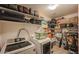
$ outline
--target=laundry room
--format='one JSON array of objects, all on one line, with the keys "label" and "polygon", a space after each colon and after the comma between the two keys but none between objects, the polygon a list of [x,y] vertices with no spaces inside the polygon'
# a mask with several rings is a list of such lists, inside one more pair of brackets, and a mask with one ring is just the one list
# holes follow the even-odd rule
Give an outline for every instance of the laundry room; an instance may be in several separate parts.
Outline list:
[{"label": "laundry room", "polygon": [[78,4],[0,4],[0,54],[78,54]]}]

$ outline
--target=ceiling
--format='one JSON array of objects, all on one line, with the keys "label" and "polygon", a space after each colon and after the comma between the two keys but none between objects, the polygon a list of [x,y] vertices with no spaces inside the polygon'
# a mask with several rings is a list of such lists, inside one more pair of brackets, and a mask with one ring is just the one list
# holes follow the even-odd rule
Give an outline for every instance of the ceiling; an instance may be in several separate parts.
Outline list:
[{"label": "ceiling", "polygon": [[59,6],[54,10],[49,10],[48,7],[50,5],[46,4],[24,4],[22,5],[30,8],[31,8],[35,10],[39,10],[38,11],[41,16],[44,16],[50,18],[54,18],[66,15],[71,14],[77,12],[78,12],[78,5],[76,4],[59,4]]}]

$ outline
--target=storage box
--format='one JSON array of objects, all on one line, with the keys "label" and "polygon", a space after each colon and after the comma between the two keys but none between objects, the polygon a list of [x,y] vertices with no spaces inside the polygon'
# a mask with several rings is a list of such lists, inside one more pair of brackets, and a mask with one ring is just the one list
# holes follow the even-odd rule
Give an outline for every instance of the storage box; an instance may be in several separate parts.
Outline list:
[{"label": "storage box", "polygon": [[9,4],[0,4],[1,7],[4,7],[9,8]]},{"label": "storage box", "polygon": [[27,7],[23,7],[23,12],[29,14],[29,9]]},{"label": "storage box", "polygon": [[18,4],[9,4],[9,8],[14,10],[18,10],[17,5]]},{"label": "storage box", "polygon": [[16,6],[18,7],[18,11],[23,12],[23,6],[20,5]]}]

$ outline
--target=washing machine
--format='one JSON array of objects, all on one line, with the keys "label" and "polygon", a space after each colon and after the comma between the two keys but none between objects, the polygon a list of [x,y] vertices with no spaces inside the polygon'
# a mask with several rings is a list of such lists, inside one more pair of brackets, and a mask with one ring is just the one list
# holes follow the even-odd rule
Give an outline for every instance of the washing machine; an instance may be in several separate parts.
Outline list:
[{"label": "washing machine", "polygon": [[25,38],[17,38],[17,41],[16,39],[8,40],[8,41],[3,47],[1,50],[1,53],[4,54],[36,54],[36,49],[35,51],[36,48],[34,44],[30,41],[29,40],[25,40]]}]

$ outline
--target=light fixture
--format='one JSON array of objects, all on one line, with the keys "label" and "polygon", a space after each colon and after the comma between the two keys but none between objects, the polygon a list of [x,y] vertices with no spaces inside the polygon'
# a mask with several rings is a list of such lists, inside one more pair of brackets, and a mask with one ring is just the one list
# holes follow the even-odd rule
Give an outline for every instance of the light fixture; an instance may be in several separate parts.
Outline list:
[{"label": "light fixture", "polygon": [[48,9],[53,10],[54,10],[60,5],[56,4],[54,5],[50,5],[49,4]]}]

